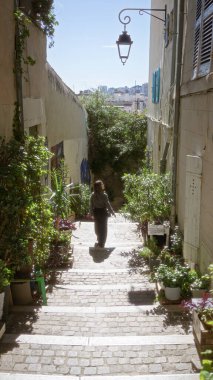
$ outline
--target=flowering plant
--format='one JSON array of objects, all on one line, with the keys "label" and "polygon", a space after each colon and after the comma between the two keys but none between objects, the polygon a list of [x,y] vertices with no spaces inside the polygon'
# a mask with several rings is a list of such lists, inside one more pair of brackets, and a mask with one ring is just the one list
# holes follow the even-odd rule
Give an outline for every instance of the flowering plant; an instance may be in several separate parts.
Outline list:
[{"label": "flowering plant", "polygon": [[[59,219],[59,230],[76,230],[76,228],[75,224],[70,221],[67,219]],[[55,222],[56,224],[56,221]]]},{"label": "flowering plant", "polygon": [[193,300],[185,301],[182,302],[182,306],[186,309],[190,311],[196,311],[201,321],[208,327],[213,327],[213,300],[210,295],[209,293],[205,293],[202,298]]}]

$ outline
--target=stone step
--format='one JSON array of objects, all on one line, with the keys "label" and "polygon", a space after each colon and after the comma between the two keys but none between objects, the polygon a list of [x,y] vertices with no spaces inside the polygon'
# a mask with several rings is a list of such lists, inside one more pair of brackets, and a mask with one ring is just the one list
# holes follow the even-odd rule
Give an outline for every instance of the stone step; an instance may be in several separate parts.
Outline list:
[{"label": "stone step", "polygon": [[[41,308],[26,307],[14,308],[7,324],[7,333],[39,334],[54,335],[59,334],[65,336],[95,336],[102,335],[106,336],[131,335],[151,335],[162,334],[166,335],[173,334],[186,334],[191,332],[191,319],[188,315],[184,315],[180,312],[169,312],[159,306],[152,309],[149,307],[144,308],[140,307],[113,307],[110,313],[106,308],[100,312],[95,308],[79,308],[54,307],[45,306]],[[130,312],[129,308],[133,309]]]},{"label": "stone step", "polygon": [[26,374],[13,374],[5,372],[0,374],[0,380],[199,380],[199,374],[181,374],[177,375],[173,374],[167,375],[169,374],[157,375],[150,375],[128,376],[74,376],[66,376],[48,375]]},{"label": "stone step", "polygon": [[118,375],[122,377],[126,375],[132,376],[149,374],[185,374],[192,373],[192,369],[191,360],[197,360],[197,354],[192,335],[180,336],[181,335],[159,336],[143,336],[95,337],[70,337],[39,335],[22,335],[4,334],[0,348],[0,365],[1,371],[20,373],[24,373],[46,375],[51,374],[51,375],[94,376],[113,376]]},{"label": "stone step", "polygon": [[102,250],[98,249],[94,249],[90,242],[90,247],[79,245],[78,248],[75,244],[74,253],[74,261],[73,268],[84,269],[85,267],[93,269],[93,268],[106,269],[126,268],[139,265],[143,267],[142,258],[139,260],[138,255],[136,258],[136,252],[143,245],[129,243],[129,245],[124,242],[123,245],[118,242],[113,242],[109,245],[106,245],[106,249]]},{"label": "stone step", "polygon": [[86,288],[86,289],[75,290],[59,288],[52,288],[52,292],[47,292],[47,301],[48,305],[63,306],[118,306],[141,305],[152,305],[155,301],[156,297],[156,293],[154,289],[150,289],[150,285],[147,283],[147,287],[141,284],[141,289],[135,288],[133,287],[128,290],[126,289],[107,289],[103,290],[97,289],[95,290]]},{"label": "stone step", "polygon": [[149,283],[148,268],[140,267],[136,270],[126,269],[117,270],[119,269],[103,270],[98,269],[90,270],[84,270],[86,269],[78,270],[73,269],[65,271],[61,270],[62,271],[57,271],[57,277],[55,280],[55,272],[54,274],[54,278],[51,283],[51,275],[49,283],[54,285],[56,283],[74,285],[82,285],[80,284],[89,285],[98,285],[96,286],[103,285],[123,284],[140,283]]}]

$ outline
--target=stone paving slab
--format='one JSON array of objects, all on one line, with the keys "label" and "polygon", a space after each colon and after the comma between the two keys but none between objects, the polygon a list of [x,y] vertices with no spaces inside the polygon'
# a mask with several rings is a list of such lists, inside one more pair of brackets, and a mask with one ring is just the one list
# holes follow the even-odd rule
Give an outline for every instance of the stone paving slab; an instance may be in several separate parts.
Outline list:
[{"label": "stone paving slab", "polygon": [[75,376],[60,376],[50,375],[22,374],[12,374],[4,372],[5,373],[0,373],[0,380],[199,380],[199,374],[192,374],[170,375],[165,375],[167,374],[159,375],[150,375],[128,376],[79,376],[81,377]]},{"label": "stone paving slab", "polygon": [[149,284],[147,287],[147,284],[141,283],[127,283],[129,284],[121,283],[117,283],[115,284],[103,284],[95,285],[85,284],[70,285],[66,284],[56,285],[53,288],[58,289],[79,290],[85,290],[83,291],[90,290],[97,290],[101,291],[112,290],[122,290],[131,291],[132,289],[137,290],[151,289],[155,290],[156,288],[155,284]]},{"label": "stone paving slab", "polygon": [[87,285],[98,285],[119,284],[124,283],[122,284],[137,283],[143,283],[145,278],[148,283],[149,277],[148,267],[140,267],[135,270],[127,269],[95,269],[76,269],[58,272],[57,277],[59,284],[73,284],[78,285],[82,284]]},{"label": "stone paving slab", "polygon": [[7,326],[7,333],[20,334],[34,334],[51,335],[74,336],[97,336],[142,335],[153,335],[162,334],[166,335],[175,334],[186,334],[191,332],[191,318],[183,317],[181,313],[173,313],[157,314],[137,311],[134,313],[121,312],[103,313],[96,313],[78,312],[70,314],[41,312],[29,312],[20,312],[11,314]]},{"label": "stone paving slab", "polygon": [[143,243],[141,238],[137,231],[137,224],[126,222],[125,219],[119,220],[110,218],[108,225],[108,235],[106,243],[107,251],[94,250],[94,245],[96,238],[94,231],[94,223],[76,223],[77,230],[73,232],[72,241],[74,245],[74,263],[73,268],[97,268],[95,267],[104,268],[123,268],[127,267],[131,254],[134,250],[142,247]]},{"label": "stone paving slab", "polygon": [[13,371],[17,373],[35,373],[43,375],[47,374],[81,376],[102,376],[127,375],[135,376],[141,374],[171,374],[175,373],[180,374],[192,373],[191,362],[192,359],[197,360],[197,354],[194,346],[189,344],[168,344],[147,345],[95,346],[77,346],[50,344],[45,344],[41,345],[37,343],[14,343],[2,344],[0,348],[0,354],[5,354],[0,356],[0,365],[1,371]]},{"label": "stone paving slab", "polygon": [[104,314],[113,313],[140,313],[147,314],[151,313],[154,315],[164,315],[167,313],[178,313],[182,315],[183,319],[186,317],[188,321],[188,316],[185,312],[183,315],[183,310],[182,306],[177,304],[171,305],[161,305],[157,302],[153,305],[147,305],[127,306],[129,307],[124,306],[102,307],[85,307],[53,306],[26,306],[22,305],[18,306],[12,306],[10,310],[17,313],[20,312],[24,312],[35,313],[33,312],[64,314],[69,313],[74,314],[78,313],[79,314],[93,314],[106,313]]},{"label": "stone paving slab", "polygon": [[136,346],[141,345],[139,346],[154,345],[152,346],[161,345],[173,345],[190,344],[194,344],[194,339],[192,334],[184,335],[168,335],[136,336],[111,336],[85,337],[79,336],[75,337],[71,336],[47,335],[34,334],[5,334],[2,340],[2,344],[12,343],[16,344],[16,343],[20,344],[24,343],[46,345],[46,344],[70,346],[70,345],[81,346],[81,345],[88,346]]},{"label": "stone paving slab", "polygon": [[97,307],[102,306],[114,306],[145,305],[149,305],[154,303],[156,298],[156,294],[155,290],[150,289],[149,285],[144,285],[141,290],[136,290],[133,288],[129,291],[124,290],[120,289],[116,290],[106,290],[102,291],[96,290],[77,290],[57,289],[53,289],[52,293],[47,293],[47,299],[48,305],[65,306],[67,305],[72,306],[91,306],[96,305]]}]

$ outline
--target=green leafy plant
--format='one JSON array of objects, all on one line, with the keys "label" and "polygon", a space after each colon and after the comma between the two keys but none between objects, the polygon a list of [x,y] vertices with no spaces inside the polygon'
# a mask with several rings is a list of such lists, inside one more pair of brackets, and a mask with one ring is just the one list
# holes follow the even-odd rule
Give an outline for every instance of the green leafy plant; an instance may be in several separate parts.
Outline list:
[{"label": "green leafy plant", "polygon": [[111,105],[107,97],[98,91],[89,96],[83,97],[82,101],[86,109],[88,116],[89,150],[88,155],[89,163],[91,170],[97,179],[101,178],[107,186],[107,192],[111,201],[117,197],[121,199],[121,204],[123,199],[123,191],[122,177],[125,172],[136,173],[141,167],[142,162],[145,156],[145,151],[147,139],[147,120],[146,115],[140,115],[124,112],[118,108]]},{"label": "green leafy plant", "polygon": [[67,218],[69,214],[71,209],[70,204],[71,200],[70,189],[72,185],[73,184],[68,184],[66,183],[67,179],[67,169],[63,161],[61,161],[60,166],[57,168],[52,170],[51,174],[51,178],[52,196],[51,194],[50,200],[52,208],[55,218],[55,225],[58,230],[59,228],[59,223],[61,218]]},{"label": "green leafy plant", "polygon": [[89,210],[91,191],[89,186],[85,184],[78,184],[72,189],[71,190],[71,195],[70,201],[71,209],[75,214],[77,218],[81,218],[86,216],[88,214]]},{"label": "green leafy plant", "polygon": [[3,292],[4,288],[9,285],[11,280],[13,276],[13,271],[6,266],[4,262],[0,258],[0,293]]},{"label": "green leafy plant", "polygon": [[168,247],[164,247],[161,251],[159,257],[160,260],[162,264],[169,265],[167,266],[174,267],[180,260],[180,258],[175,255],[171,251]]},{"label": "green leafy plant", "polygon": [[183,288],[183,287],[189,280],[189,268],[185,266],[179,265],[181,264],[176,264],[176,266],[172,267],[161,263],[157,269],[155,276],[155,280],[162,282],[165,287],[178,287]]},{"label": "green leafy plant", "polygon": [[162,223],[165,220],[169,219],[172,199],[170,178],[169,174],[161,175],[152,172],[148,169],[143,169],[141,174],[126,174],[123,176],[124,186],[124,192],[125,204],[122,211],[129,214],[133,220],[139,222],[144,239],[147,240],[147,228],[148,222],[154,221],[158,223]]},{"label": "green leafy plant", "polygon": [[170,238],[170,247],[171,251],[172,251],[176,254],[180,255],[182,254],[183,244],[183,235],[181,231],[180,230],[179,226],[175,226],[174,231],[171,235]]},{"label": "green leafy plant", "polygon": [[193,290],[194,289],[202,289],[209,290],[209,289],[211,282],[211,278],[209,274],[199,275],[197,272],[197,278],[193,281],[191,286]]},{"label": "green leafy plant", "polygon": [[53,239],[51,242],[52,244],[61,246],[59,245],[69,246],[69,245],[71,241],[72,232],[70,231],[60,231],[56,230],[54,234]]},{"label": "green leafy plant", "polygon": [[201,362],[202,362],[202,368],[200,374],[200,380],[213,380],[213,365],[212,354],[212,350],[205,350],[205,351],[201,353],[201,354],[203,358]]},{"label": "green leafy plant", "polygon": [[213,301],[209,293],[204,293],[201,299],[185,301],[182,304],[184,308],[190,311],[195,311],[200,319],[205,325],[206,327],[211,328],[213,327]]},{"label": "green leafy plant", "polygon": [[[51,210],[47,193],[45,187],[42,183],[42,179],[47,173],[47,164],[51,154],[45,146],[44,142],[44,138],[24,137],[22,141],[12,139],[7,143],[2,139],[0,143],[0,248],[0,259],[4,261],[7,267],[19,270],[23,265],[34,264],[42,266],[49,253],[49,245],[53,228],[53,216]],[[30,239],[34,240],[33,257],[29,252],[28,248]]]}]

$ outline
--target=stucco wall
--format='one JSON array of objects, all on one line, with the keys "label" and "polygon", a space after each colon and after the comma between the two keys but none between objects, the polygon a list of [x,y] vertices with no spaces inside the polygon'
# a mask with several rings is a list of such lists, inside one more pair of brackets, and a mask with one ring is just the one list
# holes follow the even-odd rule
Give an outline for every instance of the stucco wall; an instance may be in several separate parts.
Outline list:
[{"label": "stucco wall", "polygon": [[0,135],[9,138],[12,133],[12,123],[14,111],[14,105],[16,98],[14,78],[13,70],[14,66],[14,34],[15,30],[14,28],[13,5],[13,1],[0,0],[0,13],[1,17],[0,26]]},{"label": "stucco wall", "polygon": [[65,85],[61,79],[49,65],[47,65],[48,77],[47,95],[45,104],[47,121],[47,134],[49,147],[54,146],[64,140],[64,147],[65,161],[70,171],[70,175],[75,183],[80,181],[80,165],[83,158],[87,158],[87,143],[88,139],[87,134],[87,121],[85,109],[83,108],[78,99],[71,89]]},{"label": "stucco wall", "polygon": [[187,23],[185,26],[185,32],[182,79],[181,92],[179,135],[178,172],[177,192],[178,198],[178,220],[182,230],[184,226],[185,202],[186,161],[186,155],[194,155],[202,158],[201,200],[200,215],[200,251],[199,262],[203,270],[209,263],[213,261],[213,236],[212,232],[213,220],[213,124],[213,78],[211,74],[198,79],[192,80],[193,42],[195,9],[196,3],[189,1],[186,3],[188,11]]},{"label": "stucco wall", "polygon": [[[152,147],[153,151],[153,165],[155,173],[160,171],[160,159],[162,158],[166,142],[171,141],[170,118],[171,108],[170,99],[173,89],[171,81],[172,59],[173,40],[169,42],[168,46],[165,48],[164,31],[164,23],[151,17],[150,20],[150,43],[149,66],[149,89],[148,110],[147,114],[148,118],[148,145]],[[152,73],[160,67],[160,101],[156,104],[152,102]],[[167,12],[169,15],[173,8],[174,1],[152,0],[151,4],[151,8],[164,8],[167,4]],[[167,157],[168,164],[166,165],[168,170],[171,166],[171,159],[172,145],[170,145]],[[160,17],[164,17],[164,13],[154,13]]]},{"label": "stucco wall", "polygon": [[[24,112],[24,125],[27,132],[29,127],[33,125],[40,125],[40,133],[45,134],[45,111],[43,106],[45,96],[47,76],[45,68],[46,58],[46,35],[32,22],[28,25],[29,31],[29,37],[25,41],[24,57],[30,56],[37,62],[32,66],[23,64],[22,88]],[[0,135],[4,136],[7,138],[11,137],[14,112],[14,105],[16,101],[16,88],[14,71],[15,39],[14,0],[0,0],[0,14],[2,15],[0,25],[0,108]]]}]

